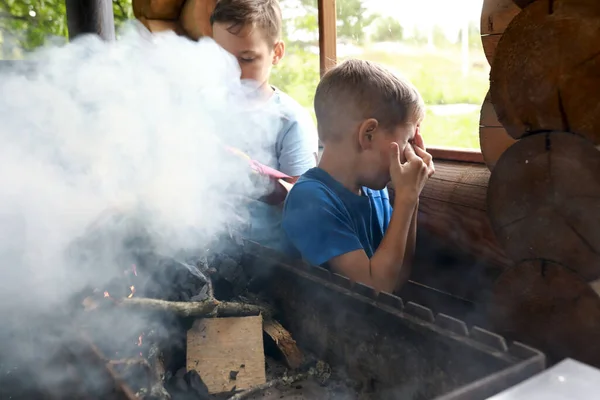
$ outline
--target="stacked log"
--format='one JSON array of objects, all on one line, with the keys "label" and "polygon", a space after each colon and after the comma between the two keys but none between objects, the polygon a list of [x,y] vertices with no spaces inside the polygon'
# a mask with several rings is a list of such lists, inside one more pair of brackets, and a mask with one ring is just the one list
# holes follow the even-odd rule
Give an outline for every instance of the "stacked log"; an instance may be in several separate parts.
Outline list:
[{"label": "stacked log", "polygon": [[600,3],[595,0],[536,0],[514,2],[524,7],[508,24],[499,40],[492,60],[490,78],[490,98],[500,124],[514,141],[502,152],[491,173],[487,195],[487,210],[496,238],[514,263],[513,267],[504,270],[495,283],[489,305],[489,313],[495,330],[546,351],[552,360],[571,357],[600,367],[600,348],[595,339],[600,333],[600,297],[598,290],[600,275],[600,152],[596,146],[600,143],[600,42],[596,39],[600,33]]},{"label": "stacked log", "polygon": [[[496,49],[499,41],[506,28],[512,20],[521,10],[513,0],[484,0],[482,8],[482,12],[480,24],[480,28],[483,50],[490,65],[492,64]],[[479,135],[481,152],[485,162],[491,171],[500,156],[515,140],[510,137],[498,120],[490,98],[489,92],[484,101],[481,109]]]},{"label": "stacked log", "polygon": [[210,16],[216,4],[216,0],[133,0],[132,5],[135,17],[151,32],[173,31],[180,35],[184,35],[193,40],[197,40],[201,37],[206,36],[212,36],[212,28],[210,22]]},{"label": "stacked log", "polygon": [[516,140],[510,136],[502,125],[498,120],[490,96],[489,91],[485,98],[481,109],[480,120],[479,136],[481,152],[485,163],[490,171],[492,170],[500,157]]},{"label": "stacked log", "polygon": [[494,57],[495,51],[501,36],[510,22],[521,10],[513,0],[484,0],[482,8],[482,12],[480,24],[480,29],[482,44],[487,59],[491,66]]}]

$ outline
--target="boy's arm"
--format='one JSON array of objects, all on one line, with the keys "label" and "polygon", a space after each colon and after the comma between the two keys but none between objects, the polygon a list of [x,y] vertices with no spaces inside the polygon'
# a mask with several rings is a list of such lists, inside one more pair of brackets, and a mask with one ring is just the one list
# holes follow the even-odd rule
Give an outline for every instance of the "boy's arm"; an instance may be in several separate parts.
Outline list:
[{"label": "boy's arm", "polygon": [[401,287],[408,279],[412,270],[413,259],[414,257],[416,244],[417,226],[417,217],[418,213],[419,201],[417,200],[410,226],[408,235],[402,269],[400,278],[398,282],[399,282],[395,289],[395,292],[399,290]]},{"label": "boy's arm", "polygon": [[407,280],[411,269],[403,264],[407,248],[409,232],[412,224],[413,216],[417,201],[417,196],[411,199],[410,196],[396,196],[393,210],[389,225],[380,245],[370,260],[363,249],[352,251],[333,258],[328,262],[333,269],[353,280],[368,285],[379,291],[392,292]]}]

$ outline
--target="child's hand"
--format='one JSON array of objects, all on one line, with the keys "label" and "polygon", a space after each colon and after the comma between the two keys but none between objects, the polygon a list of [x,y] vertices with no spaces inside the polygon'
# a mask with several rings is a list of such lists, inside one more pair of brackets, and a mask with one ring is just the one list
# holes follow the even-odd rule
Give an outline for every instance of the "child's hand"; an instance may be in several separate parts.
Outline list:
[{"label": "child's hand", "polygon": [[[390,153],[390,171],[391,179],[397,195],[396,198],[401,198],[406,195],[410,201],[419,196],[429,176],[434,173],[432,158],[427,152],[418,147],[413,148],[413,145],[407,144],[404,149],[404,153],[406,161],[403,165],[400,161],[400,152],[398,144],[394,142],[391,144]],[[415,151],[417,149],[419,156]]]},{"label": "child's hand", "polygon": [[[427,157],[422,154],[426,152],[426,149],[423,138],[418,129],[413,140],[414,146],[415,151],[418,156],[425,160]],[[435,170],[433,161],[431,156],[427,153],[431,159],[430,163],[428,165],[429,170],[428,177],[430,177],[434,174]]]}]

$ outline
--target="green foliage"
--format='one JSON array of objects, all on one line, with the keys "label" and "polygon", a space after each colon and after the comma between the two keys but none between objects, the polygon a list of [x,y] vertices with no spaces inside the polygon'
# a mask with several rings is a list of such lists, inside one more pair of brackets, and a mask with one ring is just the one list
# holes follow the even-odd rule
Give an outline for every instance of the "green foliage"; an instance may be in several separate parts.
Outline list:
[{"label": "green foliage", "polygon": [[[68,37],[68,30],[66,16],[65,0],[0,0],[0,32],[9,32],[18,42],[19,46],[25,50],[32,50],[45,44],[50,37]],[[113,5],[116,27],[133,16],[131,0],[113,0]]]},{"label": "green foliage", "polygon": [[[437,48],[435,52],[426,51],[427,35],[408,36],[397,20],[389,17],[368,16],[362,0],[337,0],[338,43],[346,41],[359,46],[365,41],[365,28],[375,23],[373,35],[369,39],[373,42],[401,42],[407,49],[401,53],[388,52],[370,50],[368,45],[358,57],[381,63],[401,72],[416,85],[428,105],[435,105],[459,103],[481,104],[489,85],[489,68],[482,51],[478,24],[473,22],[469,27],[469,45],[471,49],[471,65],[468,75],[462,76],[460,44],[450,44],[437,28],[433,33],[433,41]],[[286,56],[280,65],[273,69],[271,82],[294,98],[303,106],[312,111],[314,92],[319,79],[318,32],[317,0],[280,0],[283,8],[292,8],[300,12],[284,14],[284,39],[286,43]],[[19,46],[28,51],[45,44],[50,36],[66,38],[68,34],[65,11],[65,0],[0,0],[0,52],[7,44],[6,35],[3,42],[2,33],[9,33],[17,38]],[[429,108],[422,128],[428,145],[478,148],[478,137],[479,111],[450,115],[437,115]],[[126,20],[133,18],[131,0],[113,0],[116,28]],[[301,31],[303,36],[295,36]]]},{"label": "green foliage", "polygon": [[336,2],[337,26],[337,34],[338,40],[350,40],[357,44],[361,44],[364,42],[365,36],[364,28],[369,26],[377,18],[373,15],[369,16],[365,15],[367,10],[363,4],[363,0],[342,0]]},{"label": "green foliage", "polygon": [[399,41],[403,40],[404,36],[404,30],[401,24],[395,18],[389,17],[380,17],[375,21],[376,29],[371,38],[372,41],[376,42]]},{"label": "green foliage", "polygon": [[449,147],[479,149],[479,120],[480,112],[478,109],[468,113],[452,115],[437,115],[428,109],[424,120],[422,124],[422,133],[427,146],[436,147]]}]

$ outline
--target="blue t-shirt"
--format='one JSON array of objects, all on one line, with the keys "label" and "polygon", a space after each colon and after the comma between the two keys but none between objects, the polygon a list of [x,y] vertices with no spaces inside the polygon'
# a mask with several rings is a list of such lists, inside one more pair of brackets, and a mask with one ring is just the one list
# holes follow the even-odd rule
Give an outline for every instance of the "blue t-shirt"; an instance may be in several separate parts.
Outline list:
[{"label": "blue t-shirt", "polygon": [[387,189],[377,191],[362,187],[362,195],[354,194],[323,170],[317,167],[309,170],[300,178],[289,193],[284,206],[282,226],[287,238],[304,259],[313,265],[322,265],[337,256],[362,248],[370,259],[381,242],[389,224],[392,212]]}]

